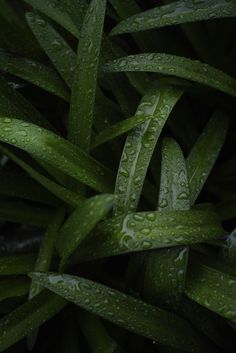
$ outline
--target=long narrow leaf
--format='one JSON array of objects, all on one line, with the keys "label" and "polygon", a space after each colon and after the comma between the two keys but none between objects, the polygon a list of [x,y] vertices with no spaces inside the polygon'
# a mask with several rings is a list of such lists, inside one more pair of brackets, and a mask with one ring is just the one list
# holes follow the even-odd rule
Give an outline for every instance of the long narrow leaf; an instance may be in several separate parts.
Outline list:
[{"label": "long narrow leaf", "polygon": [[223,145],[228,129],[228,118],[222,113],[215,113],[209,121],[206,126],[204,130],[196,142],[189,154],[186,162],[189,181],[190,195],[190,199],[191,205],[194,203],[203,187],[211,171]]},{"label": "long narrow leaf", "polygon": [[146,115],[152,118],[138,127],[128,135],[123,151],[120,163],[116,181],[115,193],[117,197],[115,200],[114,209],[116,214],[125,212],[135,210],[138,204],[142,188],[152,154],[158,139],[170,113],[176,103],[180,97],[182,93],[181,89],[164,86],[157,89],[151,90],[142,100],[137,110],[136,115],[137,118]]},{"label": "long narrow leaf", "polygon": [[0,70],[11,74],[21,78],[65,100],[69,100],[69,94],[64,83],[57,74],[54,70],[38,62],[19,57],[16,57],[1,50],[0,53]]},{"label": "long narrow leaf", "polygon": [[[64,5],[64,1],[50,0],[51,1],[43,0],[23,0],[30,5],[35,9],[38,10],[49,17],[66,29],[72,34],[77,37],[79,36],[79,32],[77,28],[68,14],[66,13]],[[42,26],[44,26],[44,23],[42,23]]]},{"label": "long narrow leaf", "polygon": [[95,135],[94,141],[92,144],[92,148],[94,148],[119,136],[129,131],[148,120],[150,120],[150,118],[147,114],[143,116],[137,116],[131,117],[112,125],[102,131],[96,136]]},{"label": "long narrow leaf", "polygon": [[125,216],[118,216],[110,219],[98,226],[94,235],[89,241],[82,244],[78,252],[74,256],[74,261],[80,261],[106,257],[126,253],[180,245],[185,245],[203,242],[204,240],[216,239],[224,233],[216,214],[212,212],[192,210],[190,211],[174,211],[158,212],[160,211],[131,213]]},{"label": "long narrow leaf", "polygon": [[154,72],[166,75],[170,75],[186,79],[203,84],[235,97],[236,97],[236,80],[227,74],[211,66],[196,60],[168,54],[160,53],[147,53],[145,54],[140,54],[127,56],[107,63],[101,68],[105,72],[120,72],[139,71]]},{"label": "long narrow leaf", "polygon": [[[56,237],[60,227],[63,221],[65,213],[63,208],[58,208],[55,212],[43,238],[41,244],[37,257],[34,267],[34,271],[47,272],[49,271],[52,260],[53,255],[55,248]],[[32,280],[30,287],[29,294],[29,299],[31,299],[41,292],[43,288]],[[37,338],[38,330],[36,329],[29,334],[27,337],[28,348],[32,349],[35,343]]]},{"label": "long narrow leaf", "polygon": [[[28,12],[26,15],[26,19],[36,38],[62,77],[69,86],[72,84],[73,74],[75,68],[76,60],[76,55],[74,52],[61,35],[43,18],[37,14]],[[41,24],[44,23],[44,25]]]},{"label": "long narrow leaf", "polygon": [[42,174],[32,167],[22,159],[18,157],[18,156],[8,149],[7,148],[0,145],[0,151],[11,159],[23,169],[34,179],[46,189],[63,201],[70,205],[75,207],[79,205],[82,201],[82,197],[68,189],[65,188]]},{"label": "long narrow leaf", "polygon": [[207,344],[201,336],[184,320],[176,315],[148,304],[125,294],[95,282],[83,278],[67,275],[34,273],[30,276],[40,284],[87,310],[131,331],[135,332],[165,345],[186,350],[192,352],[203,352],[207,348]]},{"label": "long narrow leaf", "polygon": [[58,251],[62,258],[62,263],[64,264],[73,251],[77,248],[84,239],[92,230],[99,221],[104,218],[111,208],[113,204],[113,199],[112,195],[102,194],[104,195],[98,195],[84,201],[72,214],[65,223],[59,233],[57,242],[56,246]]},{"label": "long narrow leaf", "polygon": [[78,48],[78,55],[77,64],[73,80],[71,101],[68,128],[68,136],[69,140],[78,145],[84,150],[88,151],[90,147],[95,99],[96,95],[97,77],[99,58],[103,29],[104,18],[105,16],[106,0],[92,0],[87,10],[81,30]]},{"label": "long narrow leaf", "polygon": [[193,263],[190,267],[188,274],[186,286],[186,292],[187,296],[200,304],[226,318],[232,320],[236,321],[236,278],[222,272],[216,270],[206,265]]},{"label": "long narrow leaf", "polygon": [[[144,291],[154,303],[160,301],[169,304],[179,301],[184,291],[188,259],[188,247],[174,247],[176,248],[164,249],[154,252],[147,256],[146,263],[146,267],[144,283]],[[161,173],[160,187],[158,205],[159,211],[178,210],[189,210],[190,206],[188,180],[185,160],[180,147],[173,139],[167,138],[163,142],[162,150]]]},{"label": "long narrow leaf", "polygon": [[66,305],[66,301],[60,297],[46,291],[44,291],[32,299],[11,312],[0,320],[0,352],[2,352],[19,341],[28,334],[35,328],[43,324],[44,323],[60,311]]},{"label": "long narrow leaf", "polygon": [[159,6],[132,16],[119,23],[111,32],[114,35],[125,33],[129,33],[142,31],[162,27],[205,20],[228,17],[236,17],[236,5],[234,0],[208,0],[204,1],[184,0],[180,0],[167,5]]},{"label": "long narrow leaf", "polygon": [[66,174],[100,191],[106,192],[111,190],[111,186],[113,177],[111,173],[103,166],[71,143],[49,131],[38,127],[34,124],[26,123],[16,119],[5,118],[0,120],[0,140],[6,142],[26,151],[34,157],[39,159],[53,167],[62,171]]},{"label": "long narrow leaf", "polygon": [[0,112],[2,116],[9,116],[9,117],[32,122],[40,126],[51,130],[53,129],[50,123],[45,119],[41,115],[31,104],[28,100],[27,100],[18,92],[14,89],[2,78],[0,78]]}]

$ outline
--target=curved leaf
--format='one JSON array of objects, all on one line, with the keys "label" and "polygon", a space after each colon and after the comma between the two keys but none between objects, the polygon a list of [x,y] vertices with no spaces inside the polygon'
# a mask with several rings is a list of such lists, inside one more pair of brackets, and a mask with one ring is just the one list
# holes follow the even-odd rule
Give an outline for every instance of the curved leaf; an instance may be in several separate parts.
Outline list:
[{"label": "curved leaf", "polygon": [[166,5],[156,7],[134,15],[122,21],[112,30],[111,34],[114,35],[125,33],[130,33],[179,24],[219,18],[236,17],[236,4],[234,0],[207,0],[203,1],[185,0],[179,0]]},{"label": "curved leaf", "polygon": [[110,191],[113,177],[109,170],[108,170],[81,150],[64,139],[49,131],[36,126],[36,125],[20,121],[16,119],[5,118],[0,120],[0,140],[6,142],[26,151],[34,157],[39,159],[53,167],[62,171],[66,174],[99,191],[105,192]]},{"label": "curved leaf", "polygon": [[61,98],[68,101],[69,99],[69,94],[64,83],[57,74],[54,70],[38,62],[23,58],[14,56],[10,54],[5,52],[1,48],[0,53],[0,70],[11,74],[21,78]]},{"label": "curved leaf", "polygon": [[215,113],[209,121],[190,152],[187,158],[186,162],[189,181],[190,195],[190,199],[191,205],[193,205],[202,189],[213,167],[223,145],[228,130],[229,122],[227,117],[222,113]]},{"label": "curved leaf", "polygon": [[2,78],[0,78],[0,112],[2,116],[9,116],[9,117],[32,122],[40,126],[48,129],[53,131],[53,128],[49,122],[41,116],[41,115],[33,106],[30,102],[23,97],[18,91],[13,88]]},{"label": "curved leaf", "polygon": [[92,144],[92,148],[94,148],[101,145],[125,133],[143,123],[151,118],[153,118],[146,115],[142,116],[138,116],[134,116],[118,122],[117,123],[110,126],[103,130],[95,136],[94,141]]},{"label": "curved leaf", "polygon": [[74,52],[61,35],[43,18],[37,14],[30,12],[26,14],[26,18],[28,23],[36,38],[50,59],[53,64],[56,68],[66,83],[70,86],[72,83],[73,77],[73,73],[75,68],[76,60],[76,55]]},{"label": "curved leaf", "polygon": [[29,164],[24,161],[15,154],[8,149],[0,145],[0,151],[11,159],[23,169],[34,179],[46,189],[63,201],[72,206],[77,207],[81,202],[83,198],[78,194],[77,194],[70,190],[58,184],[52,180],[40,173]]},{"label": "curved leaf", "polygon": [[173,88],[166,86],[160,87],[157,89],[151,90],[148,94],[144,96],[138,108],[135,116],[138,118],[146,115],[152,118],[138,127],[128,135],[123,151],[120,163],[116,181],[115,193],[117,197],[115,198],[114,210],[116,214],[125,212],[135,210],[138,204],[144,181],[152,155],[158,139],[170,113],[176,103],[182,94],[182,90],[178,88]]},{"label": "curved leaf", "polygon": [[[189,251],[187,247],[176,247],[168,249],[163,249],[147,254],[145,275],[144,282],[144,291],[154,304],[160,302],[170,304],[179,301],[184,291]],[[165,138],[163,141],[162,150],[161,173],[158,207],[159,211],[182,210],[189,210],[190,206],[188,180],[185,159],[180,147],[172,138]]]},{"label": "curved leaf", "polygon": [[111,208],[113,204],[113,195],[104,194],[102,195],[98,195],[88,199],[81,204],[72,214],[67,220],[61,229],[58,235],[56,246],[59,253],[62,258],[62,264],[65,264],[66,260],[92,230],[99,221],[104,218]]},{"label": "curved leaf", "polygon": [[211,239],[216,239],[224,233],[217,216],[214,212],[206,211],[191,210],[189,211],[172,211],[158,212],[160,211],[131,213],[124,216],[118,216],[110,219],[101,224],[97,227],[93,236],[93,241],[84,242],[74,256],[73,261],[81,261],[112,256],[125,253],[147,250],[158,248],[168,247],[198,243]]},{"label": "curved leaf", "polygon": [[44,323],[60,311],[66,304],[65,300],[47,291],[44,291],[29,301],[20,306],[7,315],[3,317],[0,321],[0,352],[4,351],[9,347],[13,345],[24,337],[32,331],[32,329],[36,328]]},{"label": "curved leaf", "polygon": [[192,263],[189,270],[187,279],[186,288],[186,295],[193,300],[209,309],[230,320],[236,320],[236,278],[233,277],[225,273],[216,270],[208,266],[199,263]]},{"label": "curved leaf", "polygon": [[[54,213],[51,218],[50,222],[45,233],[43,237],[34,267],[34,271],[46,272],[50,270],[50,267],[52,259],[56,241],[57,234],[65,216],[65,212],[63,208],[58,208]],[[30,289],[29,297],[30,299],[36,295],[41,291],[40,287],[32,281]]]},{"label": "curved leaf", "polygon": [[[74,24],[72,20],[65,10],[66,9],[65,5],[65,1],[50,0],[51,1],[45,0],[23,0],[30,5],[35,9],[38,10],[47,16],[52,19],[66,29],[72,34],[76,37],[79,37],[79,32],[77,28]],[[44,26],[44,23],[42,23],[42,26]]]},{"label": "curved leaf", "polygon": [[30,276],[40,284],[87,310],[103,318],[129,330],[156,341],[159,343],[192,352],[200,352],[205,351],[207,344],[201,336],[186,321],[172,313],[166,311],[153,306],[113,289],[87,279],[68,275],[34,273]]},{"label": "curved leaf", "polygon": [[77,62],[73,80],[68,128],[68,136],[69,140],[78,145],[84,150],[88,151],[90,147],[90,140],[91,138],[96,92],[98,67],[100,50],[102,38],[106,4],[106,0],[92,0],[85,15],[79,39]]},{"label": "curved leaf", "polygon": [[[52,260],[53,255],[55,248],[56,237],[65,215],[65,212],[63,208],[58,208],[55,212],[45,233],[43,237],[37,257],[34,267],[34,271],[38,271],[45,272],[49,271]],[[29,299],[31,299],[42,291],[42,287],[36,283],[32,279],[29,292]],[[37,327],[35,331],[34,329],[27,337],[27,343],[30,350],[33,348],[36,342],[38,333]]]},{"label": "curved leaf", "polygon": [[114,60],[105,64],[101,69],[105,72],[118,72],[141,71],[154,72],[167,75],[170,75],[186,79],[203,84],[235,97],[236,97],[236,80],[227,74],[209,65],[196,60],[168,54],[160,53],[146,53],[142,54],[132,55]]}]

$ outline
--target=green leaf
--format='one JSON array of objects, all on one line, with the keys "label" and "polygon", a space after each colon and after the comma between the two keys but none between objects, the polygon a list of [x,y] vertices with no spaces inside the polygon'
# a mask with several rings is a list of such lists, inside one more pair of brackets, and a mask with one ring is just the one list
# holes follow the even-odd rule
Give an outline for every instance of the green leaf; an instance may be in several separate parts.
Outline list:
[{"label": "green leaf", "polygon": [[49,92],[67,101],[69,100],[69,94],[66,87],[64,83],[53,69],[42,64],[38,62],[20,57],[16,57],[11,54],[4,52],[1,48],[0,53],[0,70],[11,74],[21,78]]},{"label": "green leaf", "polygon": [[98,191],[105,192],[111,191],[112,186],[111,186],[113,177],[110,171],[78,148],[59,136],[47,130],[41,128],[33,124],[27,123],[16,119],[4,118],[0,120],[0,140],[6,142],[26,151],[34,157],[39,159],[44,162],[83,183],[93,188]]},{"label": "green leaf", "polygon": [[0,78],[0,112],[2,116],[7,116],[9,117],[32,122],[38,125],[53,131],[53,128],[49,122],[44,118],[41,115],[33,106],[30,102],[23,97],[18,91],[13,88],[2,78]]},{"label": "green leaf", "polygon": [[38,206],[33,206],[24,202],[18,200],[14,201],[4,200],[0,200],[0,221],[19,223],[33,225],[40,227],[45,227],[48,225],[51,215],[51,210]]},{"label": "green leaf", "polygon": [[[38,10],[47,16],[52,19],[66,29],[72,34],[76,37],[78,37],[79,33],[77,28],[74,24],[72,20],[65,10],[66,8],[62,5],[64,5],[65,1],[51,0],[50,1],[46,0],[23,0],[27,3],[33,7],[34,9]],[[44,22],[43,21],[42,26],[44,26]]]},{"label": "green leaf", "polygon": [[29,289],[30,282],[29,281],[26,277],[13,277],[11,276],[10,278],[0,279],[0,286],[1,290],[0,297],[0,301],[11,298],[20,297],[24,296],[28,293]]},{"label": "green leaf", "polygon": [[87,310],[103,318],[129,330],[153,340],[155,340],[159,343],[192,352],[202,352],[206,350],[207,345],[203,338],[184,320],[174,314],[150,305],[118,291],[87,279],[68,275],[54,274],[32,273],[31,277],[40,284]]},{"label": "green leaf", "polygon": [[[34,267],[34,271],[49,272],[52,260],[55,247],[56,238],[60,227],[63,221],[65,214],[64,208],[58,208],[55,212],[52,218],[44,236],[41,243],[40,247]],[[29,299],[31,299],[41,292],[43,288],[32,280],[29,293]],[[30,350],[33,348],[36,342],[38,333],[38,328],[30,333],[27,337],[27,343]]]},{"label": "green leaf", "polygon": [[190,199],[191,205],[193,205],[202,189],[212,169],[224,143],[225,139],[228,129],[229,122],[227,116],[224,114],[219,112],[214,114],[207,124],[202,133],[199,137],[189,154],[186,162],[189,181],[190,195]]},{"label": "green leaf", "polygon": [[[34,267],[34,271],[45,272],[49,271],[52,260],[53,255],[57,236],[65,215],[65,212],[63,208],[58,208],[54,213],[52,217],[45,233],[43,237],[37,257]],[[39,286],[32,281],[30,289],[29,297],[30,299],[37,295],[41,290],[40,286]]]},{"label": "green leaf", "polygon": [[27,254],[25,255],[5,256],[1,256],[0,259],[0,275],[5,275],[3,276],[11,275],[26,274],[31,271],[33,270],[35,261],[36,259],[35,255],[31,254]]},{"label": "green leaf", "polygon": [[199,1],[195,2],[194,0],[179,0],[166,5],[156,7],[134,15],[122,21],[112,30],[111,34],[114,35],[125,33],[129,33],[142,31],[157,28],[174,25],[212,19],[228,17],[236,17],[236,5],[234,0],[213,0]]},{"label": "green leaf", "polygon": [[143,54],[131,55],[109,62],[102,67],[102,71],[107,72],[118,72],[141,71],[152,72],[179,77],[203,84],[235,97],[236,97],[236,80],[227,74],[207,64],[200,62],[200,61],[173,55],[161,53],[145,53]]},{"label": "green leaf", "polygon": [[138,204],[144,181],[152,155],[158,139],[172,109],[182,94],[182,90],[178,88],[173,88],[166,86],[160,87],[157,89],[150,90],[150,92],[143,97],[135,115],[137,118],[145,116],[153,117],[135,129],[128,135],[123,151],[120,163],[116,181],[115,193],[117,197],[115,200],[114,209],[116,214],[125,212],[135,210]]},{"label": "green leaf", "polygon": [[77,32],[80,32],[84,18],[86,11],[88,7],[88,1],[86,0],[62,0],[60,5],[63,6],[64,12],[67,12],[70,18],[73,22],[77,30]]},{"label": "green leaf", "polygon": [[209,309],[230,320],[236,320],[236,298],[235,294],[236,290],[236,278],[229,275],[223,272],[218,271],[208,266],[198,263],[192,263],[189,270],[186,285],[186,295],[191,299],[195,301],[201,305]]},{"label": "green leaf", "polygon": [[[37,14],[30,12],[26,14],[26,18],[28,23],[36,38],[48,56],[55,67],[66,83],[70,86],[72,83],[73,77],[73,73],[75,68],[76,60],[76,55],[74,52],[61,35],[42,17]],[[44,23],[44,25],[41,24]]]},{"label": "green leaf", "polygon": [[62,264],[65,264],[68,258],[92,230],[99,221],[104,218],[111,208],[113,204],[113,195],[104,194],[102,195],[98,195],[88,199],[81,204],[72,214],[67,220],[61,229],[58,235],[56,246],[59,253],[62,258]]},{"label": "green leaf", "polygon": [[32,331],[32,329],[37,328],[59,312],[66,304],[65,300],[53,294],[46,291],[44,291],[29,301],[20,306],[7,315],[3,317],[0,321],[0,352],[4,351],[19,341]]},{"label": "green leaf", "polygon": [[73,80],[71,100],[70,111],[68,125],[68,137],[70,141],[78,145],[85,151],[89,151],[93,120],[95,99],[96,95],[97,77],[100,51],[105,13],[106,4],[106,0],[92,0],[87,10],[83,23],[79,39],[77,62]]},{"label": "green leaf", "polygon": [[235,331],[229,327],[227,321],[211,311],[208,310],[185,296],[182,299],[181,303],[178,307],[178,312],[182,315],[188,320],[197,328],[207,336],[220,347],[228,352],[234,353],[235,347]]},{"label": "green leaf", "polygon": [[161,170],[160,191],[159,190],[158,209],[159,211],[172,210],[190,210],[188,179],[185,160],[182,152],[180,147],[174,140],[166,137],[163,141],[162,152]]},{"label": "green leaf", "polygon": [[92,238],[82,244],[78,252],[75,253],[73,261],[81,261],[117,255],[119,254],[174,246],[181,245],[185,245],[203,242],[204,240],[216,239],[224,233],[219,222],[218,217],[214,212],[206,211],[191,210],[189,211],[172,211],[158,212],[160,211],[131,213],[124,216],[120,216],[114,217],[100,224],[96,229]]},{"label": "green leaf", "polygon": [[[179,301],[184,291],[189,251],[187,247],[174,247],[176,248],[164,249],[147,254],[144,284],[144,291],[148,297],[154,303],[162,302],[169,305]],[[190,210],[189,193],[188,180],[185,159],[180,147],[173,139],[165,138],[163,141],[162,150],[161,173],[160,187],[158,205],[158,210],[163,212],[173,210]]]},{"label": "green leaf", "polygon": [[141,124],[153,117],[147,116],[149,115],[139,116],[136,115],[134,116],[118,122],[108,127],[95,136],[94,141],[92,144],[92,148],[99,146],[104,143],[110,141],[119,136],[131,130]]},{"label": "green leaf", "polygon": [[74,207],[77,207],[81,202],[83,198],[79,195],[70,190],[65,188],[42,174],[32,167],[22,159],[8,149],[0,145],[0,151],[11,159],[23,169],[34,179],[46,189],[63,201],[70,205]]}]

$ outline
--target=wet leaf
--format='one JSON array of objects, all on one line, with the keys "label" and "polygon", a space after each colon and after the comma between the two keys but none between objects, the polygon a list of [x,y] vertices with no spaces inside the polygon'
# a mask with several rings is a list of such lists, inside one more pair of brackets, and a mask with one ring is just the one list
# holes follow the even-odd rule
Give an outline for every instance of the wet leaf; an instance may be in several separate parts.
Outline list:
[{"label": "wet leaf", "polygon": [[234,0],[209,0],[205,1],[183,0],[175,1],[169,4],[152,8],[152,9],[134,15],[120,22],[111,32],[114,35],[125,33],[131,33],[162,27],[175,25],[183,23],[196,22],[206,20],[210,20],[218,18],[223,18],[236,17],[236,6]]},{"label": "wet leaf", "polygon": [[11,144],[26,151],[34,157],[39,159],[53,167],[59,170],[81,182],[92,187],[100,191],[110,191],[112,178],[112,176],[108,170],[99,163],[85,153],[69,142],[55,134],[47,130],[41,128],[33,124],[23,122],[16,119],[4,118],[0,120],[0,130],[2,131],[0,135],[0,140]]},{"label": "wet leaf", "polygon": [[96,93],[97,79],[100,49],[101,45],[106,4],[106,0],[92,0],[86,12],[80,34],[77,57],[77,63],[73,79],[71,100],[70,105],[70,110],[68,126],[68,136],[69,140],[78,145],[84,150],[88,151],[90,147],[90,141],[91,137]]},{"label": "wet leaf", "polygon": [[102,71],[107,72],[138,72],[140,71],[153,72],[161,74],[175,76],[206,85],[213,88],[230,95],[236,97],[236,80],[232,77],[225,73],[207,64],[200,62],[200,61],[173,55],[161,53],[146,53],[142,54],[132,55],[126,57],[120,58],[113,61],[109,62],[102,67]]},{"label": "wet leaf", "polygon": [[144,181],[152,155],[158,139],[172,109],[182,94],[182,90],[178,88],[172,88],[167,86],[160,87],[160,88],[151,90],[148,94],[144,96],[138,108],[135,116],[138,118],[146,115],[152,118],[136,128],[128,136],[123,151],[116,179],[115,193],[116,197],[114,206],[114,210],[116,214],[128,212],[135,210],[138,204]]},{"label": "wet leaf", "polygon": [[20,306],[7,315],[0,319],[0,352],[4,351],[9,347],[19,341],[28,334],[35,328],[41,325],[50,319],[62,309],[66,305],[66,301],[60,297],[46,291],[44,291],[29,301]]},{"label": "wet leaf", "polygon": [[118,291],[84,278],[67,275],[53,274],[32,273],[31,277],[40,284],[87,310],[103,318],[129,330],[159,342],[159,343],[192,352],[201,352],[206,349],[207,344],[201,336],[184,320],[174,314],[150,305]]},{"label": "wet leaf", "polygon": [[11,74],[21,78],[61,98],[65,100],[69,100],[69,94],[64,83],[53,69],[35,61],[19,57],[14,56],[1,50],[0,53],[0,70]]},{"label": "wet leaf", "polygon": [[236,320],[236,298],[235,294],[236,290],[236,278],[205,265],[197,263],[191,263],[191,265],[188,274],[186,285],[186,294],[187,296],[201,305],[209,309],[230,320]]},{"label": "wet leaf", "polygon": [[81,261],[117,255],[119,254],[174,246],[181,245],[185,245],[203,242],[204,240],[216,239],[224,233],[219,222],[218,217],[214,212],[206,211],[190,210],[192,211],[169,211],[161,212],[157,211],[149,212],[142,212],[132,213],[122,216],[113,217],[102,223],[97,227],[93,236],[88,242],[84,242],[74,257],[74,261]]},{"label": "wet leaf", "polygon": [[187,158],[186,162],[189,181],[190,194],[190,198],[191,206],[195,202],[205,183],[211,171],[224,143],[225,139],[228,129],[228,118],[224,114],[219,112],[214,114],[207,124],[202,133],[194,145]]},{"label": "wet leaf", "polygon": [[64,224],[59,233],[56,245],[57,249],[59,253],[62,258],[62,264],[64,264],[68,258],[75,250],[85,238],[92,230],[99,221],[103,219],[110,210],[113,204],[113,195],[104,194],[102,195],[98,195],[88,199],[81,204],[71,215]]}]

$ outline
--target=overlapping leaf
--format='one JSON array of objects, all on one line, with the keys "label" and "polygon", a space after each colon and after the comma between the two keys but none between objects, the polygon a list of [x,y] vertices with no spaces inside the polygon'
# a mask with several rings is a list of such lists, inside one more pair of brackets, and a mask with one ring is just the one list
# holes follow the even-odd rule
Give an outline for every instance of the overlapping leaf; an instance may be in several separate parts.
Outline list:
[{"label": "overlapping leaf", "polygon": [[100,220],[104,218],[111,208],[113,204],[113,199],[112,195],[102,194],[104,195],[98,195],[84,201],[73,213],[67,220],[63,226],[59,233],[57,242],[56,246],[58,251],[62,258],[62,264],[64,264],[67,259],[80,244],[91,231]]},{"label": "overlapping leaf", "polygon": [[106,221],[97,227],[96,231],[90,241],[84,243],[74,257],[74,261],[80,261],[106,257],[126,253],[159,248],[198,243],[211,239],[216,239],[224,233],[219,222],[218,217],[214,212],[206,211],[190,210],[192,211],[174,211],[158,212],[160,211],[131,213],[123,216],[114,217]]},{"label": "overlapping leaf", "polygon": [[53,167],[62,171],[66,174],[100,191],[111,191],[112,176],[110,172],[104,167],[75,146],[53,133],[49,131],[36,126],[36,125],[20,121],[21,120],[6,118],[4,118],[0,120],[0,128],[1,132],[0,137],[1,141],[6,142],[26,151],[34,157],[39,159]]},{"label": "overlapping leaf", "polygon": [[82,278],[68,275],[33,273],[32,278],[40,284],[89,311],[100,316],[105,319],[134,332],[157,341],[165,345],[170,346],[192,352],[201,352],[207,350],[207,343],[186,321],[172,313],[166,311],[150,305],[137,299],[95,282]]},{"label": "overlapping leaf", "polygon": [[19,57],[17,58],[12,55],[5,52],[2,49],[0,52],[0,70],[11,74],[21,78],[35,85],[40,87],[45,90],[65,100],[69,100],[69,94],[64,83],[53,69],[42,64],[38,62],[23,58]]},{"label": "overlapping leaf", "polygon": [[96,92],[98,67],[100,50],[101,45],[106,4],[106,0],[92,0],[87,10],[83,23],[79,39],[77,63],[73,80],[68,127],[68,136],[69,140],[78,145],[84,150],[88,151],[90,147],[90,140],[91,138]]},{"label": "overlapping leaf", "polygon": [[203,84],[235,97],[236,97],[236,80],[227,74],[209,65],[196,60],[168,54],[160,53],[146,53],[142,54],[132,55],[114,60],[106,64],[101,68],[105,72],[119,72],[140,71],[153,72],[161,74],[174,76],[186,79]]},{"label": "overlapping leaf", "polygon": [[197,1],[191,0],[181,0],[179,1],[175,1],[170,4],[159,6],[132,16],[122,21],[112,30],[112,34],[115,35],[124,33],[137,32],[161,27],[205,20],[211,19],[236,17],[236,6],[234,0],[227,1],[217,0]]},{"label": "overlapping leaf", "polygon": [[152,118],[138,127],[128,135],[123,151],[117,175],[115,191],[117,197],[115,201],[114,209],[116,214],[125,212],[135,210],[138,204],[142,188],[152,154],[158,139],[172,109],[182,94],[182,90],[178,88],[174,88],[165,86],[152,90],[143,98],[136,112],[136,117],[143,116],[152,116]]}]

